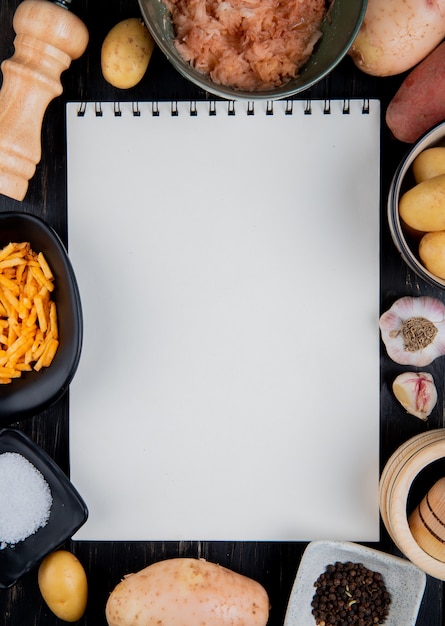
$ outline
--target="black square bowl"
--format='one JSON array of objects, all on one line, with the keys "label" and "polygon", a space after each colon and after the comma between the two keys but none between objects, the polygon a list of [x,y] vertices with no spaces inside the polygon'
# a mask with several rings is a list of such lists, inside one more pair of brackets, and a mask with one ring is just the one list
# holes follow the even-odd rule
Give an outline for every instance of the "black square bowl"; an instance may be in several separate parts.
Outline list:
[{"label": "black square bowl", "polygon": [[43,253],[54,275],[54,290],[51,295],[57,306],[60,343],[52,364],[38,372],[34,371],[24,372],[21,377],[8,384],[0,385],[0,425],[5,426],[17,420],[37,413],[59,400],[66,391],[77,369],[82,347],[83,329],[81,302],[75,275],[66,250],[58,235],[41,219],[29,214],[12,212],[0,213],[0,249],[12,242],[29,242],[34,252]]},{"label": "black square bowl", "polygon": [[88,510],[85,503],[73,485],[62,471],[46,452],[21,432],[12,428],[2,428],[0,432],[0,455],[7,452],[18,453],[30,462],[43,476],[51,490],[52,498],[52,504],[49,518],[45,526],[41,528],[24,540],[17,543],[13,546],[7,545],[0,550],[0,588],[8,588],[14,585],[25,573],[38,566],[45,556],[59,547],[66,541],[86,522],[88,515]]}]

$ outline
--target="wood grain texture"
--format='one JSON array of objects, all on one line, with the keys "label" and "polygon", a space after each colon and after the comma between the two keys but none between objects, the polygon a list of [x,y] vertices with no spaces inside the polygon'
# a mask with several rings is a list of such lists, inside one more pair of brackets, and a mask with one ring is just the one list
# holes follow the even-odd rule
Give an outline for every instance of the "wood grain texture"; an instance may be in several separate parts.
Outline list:
[{"label": "wood grain texture", "polygon": [[[139,16],[138,0],[73,0],[73,12],[83,20],[90,32],[90,40],[85,54],[62,74],[63,94],[51,102],[44,117],[42,127],[42,158],[30,183],[25,199],[21,202],[0,195],[0,210],[26,211],[43,217],[67,241],[64,104],[68,100],[121,100],[189,98],[206,98],[205,94],[177,74],[159,51],[155,50],[146,75],[139,85],[125,92],[114,89],[102,79],[100,67],[100,47],[105,36],[112,26],[123,18]],[[84,565],[88,575],[90,596],[85,617],[78,623],[82,626],[106,626],[104,609],[108,595],[124,574],[137,570],[158,559],[176,556],[199,556],[217,562],[258,580],[268,591],[272,605],[269,626],[280,626],[283,622],[288,599],[305,543],[209,543],[205,542],[141,543],[67,543],[66,548],[73,550]],[[381,311],[386,310],[398,296],[407,295],[433,295],[444,300],[444,293],[426,285],[405,266],[391,240],[386,220],[386,196],[390,181],[397,165],[407,148],[392,138],[390,132],[382,125],[381,282]],[[391,382],[401,369],[390,362],[382,349],[381,365],[381,467],[403,441],[424,430],[443,427],[443,384],[438,384],[439,400],[426,425],[416,418],[407,416],[391,395]],[[359,73],[348,57],[330,75],[301,98],[376,97],[381,99],[383,112],[403,78],[377,79]],[[37,573],[33,570],[11,590],[0,590],[0,626],[59,626],[60,622],[45,606],[37,586]],[[65,471],[69,472],[68,437],[69,404],[67,396],[56,405],[38,415],[15,424],[48,452]],[[416,626],[444,626],[443,587],[440,581],[429,578]],[[0,60],[10,57],[13,52],[12,18],[19,1],[0,2]],[[372,546],[400,556],[382,525],[381,542]],[[428,368],[438,383],[444,381],[444,362],[439,359]],[[351,367],[359,367],[362,356],[358,345],[357,360]],[[341,299],[342,284],[339,276],[338,293]]]},{"label": "wood grain texture", "polygon": [[419,505],[411,514],[408,521],[412,536],[425,552],[439,561],[445,562],[445,478],[440,478],[430,489]]}]

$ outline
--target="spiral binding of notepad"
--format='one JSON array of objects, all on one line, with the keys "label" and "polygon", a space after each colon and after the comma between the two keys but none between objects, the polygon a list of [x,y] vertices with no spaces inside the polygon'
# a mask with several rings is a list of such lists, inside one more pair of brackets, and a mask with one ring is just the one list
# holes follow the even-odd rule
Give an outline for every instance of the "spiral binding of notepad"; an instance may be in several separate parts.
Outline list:
[{"label": "spiral binding of notepad", "polygon": [[[314,103],[321,107],[323,114],[327,115],[331,114],[333,102],[340,103],[342,114],[347,115],[351,113],[351,98],[337,100],[328,99],[318,100],[307,99],[303,100],[269,100],[264,102],[227,100],[228,101],[218,101],[212,100],[199,103],[207,105],[207,114],[211,116],[224,113],[230,116],[242,113],[249,116],[257,114],[259,107],[265,115],[274,115],[277,106],[284,107],[285,115],[294,115],[297,111],[310,116],[314,109]],[[141,103],[136,101],[127,103],[115,102],[104,102],[80,102],[77,112],[78,117],[83,117],[90,106],[94,107],[94,113],[96,117],[102,117],[104,113],[104,105],[111,106],[115,117],[121,117],[123,113],[123,106],[130,107],[131,114],[135,117],[141,117]],[[173,118],[181,114],[179,105],[185,103],[175,100],[168,103],[156,101],[152,101],[144,104],[149,106],[148,111],[154,117],[159,117],[162,106],[169,105],[169,113]],[[192,100],[187,102],[187,112],[191,117],[202,113],[202,106],[198,108],[198,101]],[[361,114],[370,114],[370,100],[367,98],[356,100],[361,103]]]}]

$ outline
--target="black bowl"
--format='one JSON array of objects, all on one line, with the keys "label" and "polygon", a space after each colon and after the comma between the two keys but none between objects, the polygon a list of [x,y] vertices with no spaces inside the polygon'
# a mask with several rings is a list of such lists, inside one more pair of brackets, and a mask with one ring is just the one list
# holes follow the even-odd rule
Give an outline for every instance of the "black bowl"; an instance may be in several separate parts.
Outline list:
[{"label": "black bowl", "polygon": [[49,456],[38,446],[17,429],[5,428],[0,430],[0,455],[7,452],[18,453],[31,463],[43,476],[51,490],[52,498],[52,504],[48,522],[34,534],[12,546],[7,545],[0,550],[0,588],[7,588],[12,586],[26,573],[40,564],[44,557],[59,547],[75,533],[87,521],[88,513],[86,505],[75,488],[63,472]]},{"label": "black bowl", "polygon": [[57,234],[41,219],[26,213],[0,212],[0,249],[11,242],[30,242],[32,249],[36,252],[42,252],[49,264],[54,275],[54,291],[51,295],[57,306],[60,343],[52,364],[38,372],[24,372],[21,377],[8,384],[0,385],[0,425],[7,425],[18,419],[37,413],[60,399],[66,391],[76,371],[81,352],[83,333],[82,311],[79,292],[75,276],[65,248]]}]

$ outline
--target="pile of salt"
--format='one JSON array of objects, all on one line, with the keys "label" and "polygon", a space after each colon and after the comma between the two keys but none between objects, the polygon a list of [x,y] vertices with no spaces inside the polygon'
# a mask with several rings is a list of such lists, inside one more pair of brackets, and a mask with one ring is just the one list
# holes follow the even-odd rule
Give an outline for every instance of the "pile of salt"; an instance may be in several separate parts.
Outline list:
[{"label": "pile of salt", "polygon": [[6,452],[0,455],[0,550],[9,545],[13,545],[25,539],[47,524],[50,514],[52,503],[52,496],[50,488],[40,471],[36,467],[20,454],[13,452]]}]

